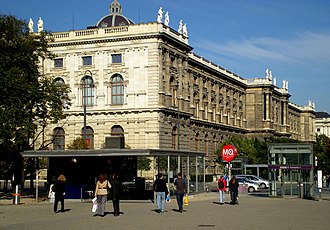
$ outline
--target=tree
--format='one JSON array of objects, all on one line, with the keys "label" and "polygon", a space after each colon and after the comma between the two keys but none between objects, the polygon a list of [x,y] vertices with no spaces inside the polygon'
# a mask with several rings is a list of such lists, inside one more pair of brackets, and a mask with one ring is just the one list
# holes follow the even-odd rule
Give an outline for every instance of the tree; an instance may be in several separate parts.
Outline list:
[{"label": "tree", "polygon": [[67,149],[72,150],[86,149],[88,148],[87,144],[82,137],[77,137],[79,138],[75,138],[72,142],[68,144]]},{"label": "tree", "polygon": [[49,38],[49,34],[45,32],[35,34],[28,31],[27,23],[12,16],[0,15],[0,48],[1,52],[0,59],[0,163],[6,167],[1,167],[1,172],[5,179],[11,178],[11,175],[15,174],[15,181],[21,182],[23,161],[19,152],[30,149],[43,149],[53,141],[51,140],[47,143],[42,137],[46,127],[51,123],[55,123],[65,118],[64,110],[71,105],[68,95],[70,89],[65,85],[60,86],[52,79],[43,75],[43,63],[45,60],[53,57],[51,53],[47,50]]},{"label": "tree", "polygon": [[148,171],[151,169],[151,162],[152,162],[150,158],[143,156],[142,157],[138,157],[137,160],[137,169],[141,171],[141,175],[142,177],[142,172],[143,170]]},{"label": "tree", "polygon": [[324,175],[330,175],[330,138],[323,134],[321,135],[317,135],[316,138],[316,142],[313,147],[315,157],[317,157],[317,169],[322,170]]}]

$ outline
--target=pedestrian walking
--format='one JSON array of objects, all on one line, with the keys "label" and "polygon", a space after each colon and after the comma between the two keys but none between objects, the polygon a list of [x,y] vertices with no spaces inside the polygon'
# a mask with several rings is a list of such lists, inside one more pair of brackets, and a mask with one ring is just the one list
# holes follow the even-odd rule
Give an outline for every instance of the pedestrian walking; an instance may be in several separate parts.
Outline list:
[{"label": "pedestrian walking", "polygon": [[182,178],[182,174],[180,173],[178,173],[177,178],[174,182],[174,184],[176,187],[176,188],[175,192],[178,206],[179,210],[179,212],[183,212],[183,201],[184,195],[186,191],[186,181]]},{"label": "pedestrian walking", "polygon": [[237,198],[238,194],[238,191],[239,185],[238,181],[237,181],[235,176],[233,176],[230,181],[229,183],[229,187],[231,199],[231,204],[238,204]]},{"label": "pedestrian walking", "polygon": [[94,194],[96,198],[97,196],[97,204],[98,202],[97,212],[98,213],[93,216],[99,216],[103,217],[105,216],[104,213],[107,200],[108,191],[111,187],[111,185],[107,178],[106,174],[100,174],[97,182],[96,185],[95,193]]},{"label": "pedestrian walking", "polygon": [[113,204],[114,216],[119,216],[120,214],[120,208],[119,206],[121,193],[122,191],[122,184],[118,179],[118,175],[113,173],[111,183],[111,193],[110,191],[111,195]]},{"label": "pedestrian walking", "polygon": [[159,172],[158,177],[155,181],[153,185],[153,189],[156,193],[157,213],[164,213],[165,199],[168,193],[168,191],[165,180],[163,178],[163,174]]},{"label": "pedestrian walking", "polygon": [[65,211],[64,206],[64,201],[66,186],[66,179],[64,175],[62,174],[61,174],[56,181],[54,186],[52,186],[52,190],[55,194],[54,209],[54,213],[57,213],[58,204],[60,201],[61,205],[61,212],[63,212]]},{"label": "pedestrian walking", "polygon": [[223,175],[221,175],[218,181],[218,188],[220,201],[220,205],[223,205],[225,202],[225,197],[224,195],[226,191],[226,180],[225,180]]}]

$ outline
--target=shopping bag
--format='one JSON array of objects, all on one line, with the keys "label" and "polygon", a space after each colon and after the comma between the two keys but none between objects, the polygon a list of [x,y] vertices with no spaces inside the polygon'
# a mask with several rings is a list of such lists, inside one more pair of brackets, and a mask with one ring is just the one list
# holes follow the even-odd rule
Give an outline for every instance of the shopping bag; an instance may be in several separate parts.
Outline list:
[{"label": "shopping bag", "polygon": [[187,206],[189,205],[188,199],[188,195],[185,195],[184,200],[184,205]]},{"label": "shopping bag", "polygon": [[166,201],[167,203],[171,202],[171,199],[169,193],[166,197]]},{"label": "shopping bag", "polygon": [[96,197],[92,199],[92,211],[93,213],[97,211],[97,205],[98,207],[97,202],[97,198]]},{"label": "shopping bag", "polygon": [[50,203],[54,203],[55,201],[55,192],[51,192],[50,199]]}]

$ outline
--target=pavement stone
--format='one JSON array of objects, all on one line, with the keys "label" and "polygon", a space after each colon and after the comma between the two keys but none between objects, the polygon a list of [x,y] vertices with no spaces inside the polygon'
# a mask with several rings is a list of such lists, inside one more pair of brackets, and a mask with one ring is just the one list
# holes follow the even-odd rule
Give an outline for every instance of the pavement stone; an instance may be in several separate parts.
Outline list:
[{"label": "pavement stone", "polygon": [[90,201],[81,202],[76,200],[66,200],[65,203],[66,212],[53,214],[53,204],[47,201],[41,202],[35,202],[35,200],[30,198],[22,199],[20,205],[13,205],[11,200],[0,200],[0,230],[20,229],[33,230],[45,229],[49,230],[56,229],[77,229],[81,230],[88,229],[133,229],[144,230],[153,229],[183,229],[228,229],[235,230],[254,229],[279,230],[283,229],[316,230],[329,230],[330,199],[310,200],[294,198],[290,199],[286,198],[270,198],[265,194],[259,193],[239,195],[239,205],[230,205],[228,193],[225,197],[226,205],[219,205],[219,197],[217,192],[211,192],[198,195],[193,195],[189,197],[189,205],[184,207],[184,212],[180,214],[177,210],[177,205],[174,198],[170,203],[165,203],[165,213],[160,214],[155,211],[157,205],[149,201],[121,201],[120,206],[122,214],[117,217],[113,216],[112,209],[112,203],[110,200],[106,206],[107,215],[104,217],[94,217],[91,211],[92,205]]}]

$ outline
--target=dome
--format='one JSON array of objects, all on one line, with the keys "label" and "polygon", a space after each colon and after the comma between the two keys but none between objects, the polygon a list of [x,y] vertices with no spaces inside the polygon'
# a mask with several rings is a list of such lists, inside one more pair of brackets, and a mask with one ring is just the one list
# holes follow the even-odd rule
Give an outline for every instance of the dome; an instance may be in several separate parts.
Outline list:
[{"label": "dome", "polygon": [[105,16],[99,20],[99,21],[96,26],[100,28],[112,27],[119,26],[126,26],[132,24],[134,24],[133,21],[122,15],[122,8],[120,4],[117,0],[114,0],[110,5],[110,14]]}]

